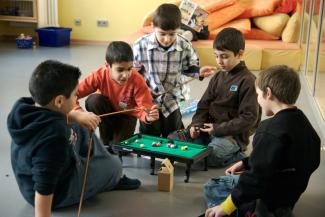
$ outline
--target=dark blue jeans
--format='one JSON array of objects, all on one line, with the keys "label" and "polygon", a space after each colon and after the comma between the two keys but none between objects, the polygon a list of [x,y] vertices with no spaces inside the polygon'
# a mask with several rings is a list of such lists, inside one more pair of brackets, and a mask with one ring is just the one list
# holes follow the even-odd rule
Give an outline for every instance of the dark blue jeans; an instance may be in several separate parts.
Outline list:
[{"label": "dark blue jeans", "polygon": [[209,208],[218,205],[224,201],[228,196],[234,188],[238,182],[239,178],[239,175],[230,175],[228,176],[222,176],[210,179],[204,186],[204,198]]},{"label": "dark blue jeans", "polygon": [[[204,186],[204,198],[207,204],[208,208],[210,208],[221,204],[231,193],[234,188],[237,184],[239,180],[239,175],[231,175],[227,176],[222,176],[210,179]],[[260,199],[256,199],[258,200],[253,200],[247,203],[240,205],[237,209],[230,217],[293,217],[292,209],[289,207],[280,207],[271,212],[268,209],[265,203]]]}]

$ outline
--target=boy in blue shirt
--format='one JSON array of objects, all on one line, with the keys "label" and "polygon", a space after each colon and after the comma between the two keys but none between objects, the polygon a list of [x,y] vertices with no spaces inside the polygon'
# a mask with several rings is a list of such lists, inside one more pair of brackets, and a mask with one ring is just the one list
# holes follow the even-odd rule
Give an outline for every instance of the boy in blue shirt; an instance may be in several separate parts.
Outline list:
[{"label": "boy in blue shirt", "polygon": [[[35,216],[51,216],[51,209],[73,205],[79,202],[82,185],[82,180],[89,136],[82,128],[76,125],[68,125],[67,116],[77,101],[77,91],[78,80],[81,74],[80,70],[76,67],[51,60],[47,60],[36,67],[29,81],[29,90],[32,97],[24,97],[19,99],[13,107],[8,117],[7,124],[12,141],[11,146],[11,164],[20,190],[26,201],[35,207]],[[130,179],[125,176],[121,178],[122,170],[120,160],[108,153],[103,145],[93,134],[93,142],[91,158],[89,165],[88,176],[84,196],[85,200],[101,192],[117,189],[137,189],[140,185],[140,181],[136,179]]]}]

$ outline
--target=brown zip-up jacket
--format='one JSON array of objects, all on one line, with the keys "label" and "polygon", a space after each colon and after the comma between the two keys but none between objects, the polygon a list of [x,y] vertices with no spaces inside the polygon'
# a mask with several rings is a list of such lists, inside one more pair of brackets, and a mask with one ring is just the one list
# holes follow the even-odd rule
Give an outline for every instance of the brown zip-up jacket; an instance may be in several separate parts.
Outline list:
[{"label": "brown zip-up jacket", "polygon": [[213,135],[218,137],[227,136],[232,136],[239,144],[242,150],[245,150],[249,142],[249,136],[253,133],[259,122],[261,115],[260,108],[257,101],[257,96],[255,86],[255,77],[247,68],[244,62],[242,61],[229,72],[220,71],[212,77],[204,94],[198,104],[197,110],[193,117],[190,126],[200,125],[204,123],[213,123],[214,130]]}]

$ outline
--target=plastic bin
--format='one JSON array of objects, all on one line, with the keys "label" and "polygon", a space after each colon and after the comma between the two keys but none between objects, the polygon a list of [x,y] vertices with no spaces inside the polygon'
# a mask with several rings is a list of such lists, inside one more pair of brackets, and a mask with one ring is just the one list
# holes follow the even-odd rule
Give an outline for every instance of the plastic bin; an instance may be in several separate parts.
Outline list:
[{"label": "plastic bin", "polygon": [[38,34],[39,41],[39,45],[42,46],[54,47],[65,46],[70,44],[70,33],[72,30],[71,28],[53,27],[46,27],[42,28],[39,28],[35,30]]},{"label": "plastic bin", "polygon": [[190,114],[196,112],[197,108],[197,103],[198,105],[199,100],[195,99],[191,99],[187,101],[184,101],[180,102],[180,111],[183,116],[189,115]]},{"label": "plastic bin", "polygon": [[18,48],[23,49],[28,49],[33,47],[33,39],[26,39],[16,38],[16,44]]}]

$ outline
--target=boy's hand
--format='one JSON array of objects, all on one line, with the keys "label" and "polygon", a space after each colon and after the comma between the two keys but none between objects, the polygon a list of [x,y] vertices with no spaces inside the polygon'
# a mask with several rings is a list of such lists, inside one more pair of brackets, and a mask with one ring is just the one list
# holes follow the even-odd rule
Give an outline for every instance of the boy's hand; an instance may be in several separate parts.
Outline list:
[{"label": "boy's hand", "polygon": [[210,208],[206,210],[205,215],[205,217],[219,217],[226,216],[226,214],[220,206],[216,206],[211,208]]},{"label": "boy's hand", "polygon": [[101,121],[101,118],[95,114],[91,112],[84,111],[80,109],[78,110],[72,110],[69,114],[69,118],[80,125],[83,128],[87,130],[90,130],[95,131]]},{"label": "boy's hand", "polygon": [[147,112],[146,118],[145,116],[147,122],[151,122],[155,121],[159,119],[159,110],[157,105],[153,105],[149,111],[145,111]]},{"label": "boy's hand", "polygon": [[36,191],[35,192],[35,216],[38,217],[50,217],[51,215],[51,209],[53,198],[53,194],[47,195],[42,195]]},{"label": "boy's hand", "polygon": [[208,133],[210,135],[212,135],[214,130],[213,125],[212,123],[204,123],[204,128],[200,128],[200,131]]},{"label": "boy's hand", "polygon": [[195,138],[199,137],[200,133],[200,128],[196,126],[192,126],[190,129],[190,135],[192,139],[197,139]]},{"label": "boy's hand", "polygon": [[200,68],[200,72],[199,76],[204,78],[206,77],[210,77],[208,76],[212,75],[216,73],[216,67],[210,66],[204,66]]},{"label": "boy's hand", "polygon": [[228,175],[237,175],[242,173],[246,170],[245,169],[244,165],[242,161],[240,161],[234,164],[230,167],[227,170],[226,168],[225,174]]}]

